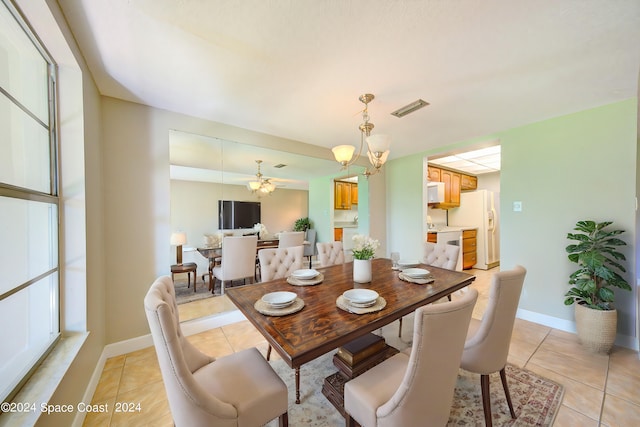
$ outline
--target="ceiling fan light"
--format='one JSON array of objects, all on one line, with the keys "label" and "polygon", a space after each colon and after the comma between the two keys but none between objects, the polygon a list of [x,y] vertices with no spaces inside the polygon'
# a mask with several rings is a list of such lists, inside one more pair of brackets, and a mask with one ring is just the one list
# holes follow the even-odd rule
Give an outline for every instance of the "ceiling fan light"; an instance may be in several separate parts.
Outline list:
[{"label": "ceiling fan light", "polygon": [[340,163],[344,164],[348,163],[351,159],[355,150],[355,147],[351,145],[340,145],[332,148],[332,151],[336,160]]},{"label": "ceiling fan light", "polygon": [[250,181],[247,185],[248,189],[252,191],[255,191],[259,189],[261,185],[261,183],[257,181]]},{"label": "ceiling fan light", "polygon": [[389,150],[391,141],[391,136],[384,134],[374,134],[376,135],[371,135],[366,138],[367,143],[370,151],[374,153],[379,152],[381,153]]}]

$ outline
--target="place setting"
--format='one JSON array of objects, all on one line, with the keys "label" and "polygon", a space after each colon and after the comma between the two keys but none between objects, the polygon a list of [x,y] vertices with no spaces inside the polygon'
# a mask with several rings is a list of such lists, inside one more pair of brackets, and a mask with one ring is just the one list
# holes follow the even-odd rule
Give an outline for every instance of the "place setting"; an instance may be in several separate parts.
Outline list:
[{"label": "place setting", "polygon": [[314,269],[300,269],[294,271],[291,275],[286,278],[287,282],[292,285],[297,286],[309,286],[316,285],[320,283],[324,280],[324,275],[318,271]]},{"label": "place setting", "polygon": [[283,291],[277,291],[266,294],[253,305],[255,309],[262,314],[273,316],[282,316],[294,313],[300,311],[304,306],[304,301],[293,292]]},{"label": "place setting", "polygon": [[349,289],[336,299],[336,303],[339,308],[348,312],[358,314],[363,314],[382,310],[386,305],[386,300],[375,291],[370,289]]},{"label": "place setting", "polygon": [[399,278],[404,281],[419,284],[428,284],[434,282],[435,278],[433,276],[430,271],[422,268],[417,268],[414,267],[402,269],[399,273]]}]

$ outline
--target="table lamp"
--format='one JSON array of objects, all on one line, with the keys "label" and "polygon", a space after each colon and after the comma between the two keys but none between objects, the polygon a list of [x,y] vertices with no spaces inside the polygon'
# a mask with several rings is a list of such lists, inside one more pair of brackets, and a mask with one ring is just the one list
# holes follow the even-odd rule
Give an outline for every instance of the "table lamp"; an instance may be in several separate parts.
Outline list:
[{"label": "table lamp", "polygon": [[177,262],[178,265],[182,265],[182,245],[187,243],[186,233],[182,232],[173,232],[170,239],[170,244],[176,246],[176,250]]}]

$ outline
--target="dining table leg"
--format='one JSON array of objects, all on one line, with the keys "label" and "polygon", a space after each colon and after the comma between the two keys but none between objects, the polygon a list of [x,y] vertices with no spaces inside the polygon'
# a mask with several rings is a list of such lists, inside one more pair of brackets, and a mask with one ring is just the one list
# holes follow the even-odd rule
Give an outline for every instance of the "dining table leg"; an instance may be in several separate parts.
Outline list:
[{"label": "dining table leg", "polygon": [[296,367],[295,370],[295,377],[296,395],[296,399],[295,403],[300,405],[300,367]]}]

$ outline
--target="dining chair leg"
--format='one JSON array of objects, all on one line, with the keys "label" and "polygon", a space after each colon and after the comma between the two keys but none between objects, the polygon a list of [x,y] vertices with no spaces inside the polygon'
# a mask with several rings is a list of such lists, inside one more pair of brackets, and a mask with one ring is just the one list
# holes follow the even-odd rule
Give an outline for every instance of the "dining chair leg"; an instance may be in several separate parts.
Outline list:
[{"label": "dining chair leg", "polygon": [[485,427],[492,427],[491,405],[490,398],[490,376],[484,373],[481,377],[481,390],[483,406],[484,413],[485,419]]},{"label": "dining chair leg", "polygon": [[271,352],[272,350],[272,346],[270,345],[268,345],[267,355],[266,356],[266,360],[269,361],[270,359]]},{"label": "dining chair leg", "polygon": [[512,403],[508,387],[505,368],[500,369],[500,375],[503,387],[509,408],[512,419],[516,419],[516,417]]},{"label": "dining chair leg", "polygon": [[279,427],[288,427],[288,412],[286,412],[279,416]]},{"label": "dining chair leg", "polygon": [[354,427],[358,426],[358,423],[349,415],[348,414],[345,420],[346,427]]},{"label": "dining chair leg", "polygon": [[402,331],[402,323],[403,321],[402,316],[399,320],[399,328],[398,337],[401,337]]}]

